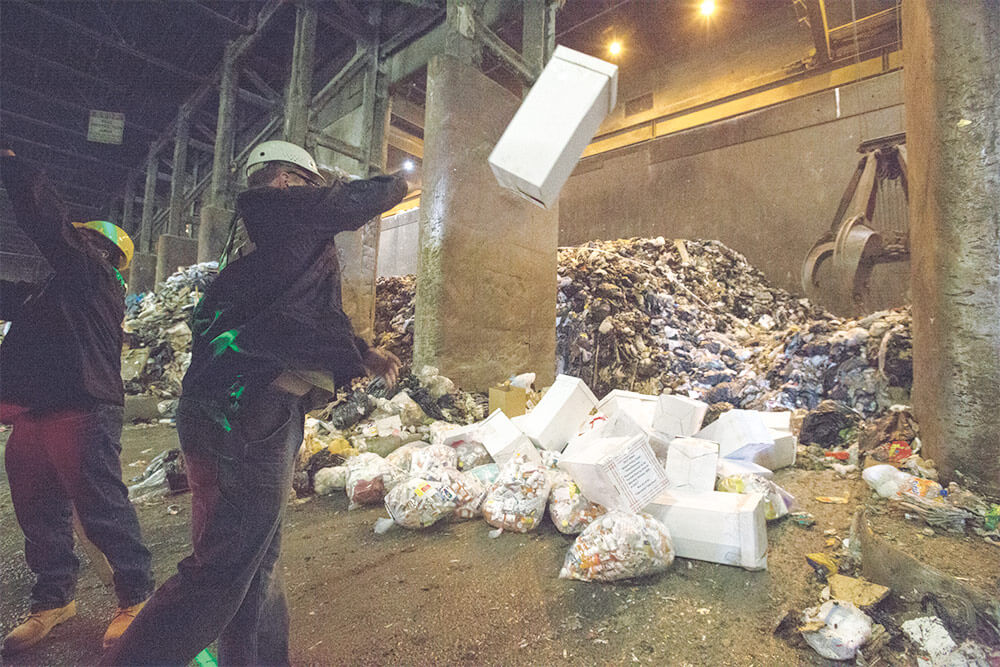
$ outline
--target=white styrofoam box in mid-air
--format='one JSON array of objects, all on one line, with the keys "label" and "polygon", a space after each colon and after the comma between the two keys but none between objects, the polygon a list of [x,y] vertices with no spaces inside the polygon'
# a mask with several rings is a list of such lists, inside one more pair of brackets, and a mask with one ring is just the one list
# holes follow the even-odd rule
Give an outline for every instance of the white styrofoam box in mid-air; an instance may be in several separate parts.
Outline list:
[{"label": "white styrofoam box in mid-air", "polygon": [[562,451],[570,439],[577,434],[590,413],[597,406],[597,399],[583,380],[572,376],[559,375],[534,408],[524,416],[520,416],[515,424],[538,447],[549,450]]},{"label": "white styrofoam box in mid-air", "polygon": [[[693,436],[701,427],[709,405],[702,401],[675,394],[662,394],[657,397],[657,402],[654,412],[652,425],[653,430],[668,441],[674,437],[687,436]],[[714,440],[710,437],[705,439]]]},{"label": "white styrofoam box in mid-air", "polygon": [[560,191],[578,162],[584,150],[605,118],[616,106],[618,66],[559,45],[527,95],[488,158],[488,162],[500,185],[517,193],[544,208],[548,208],[557,202]]},{"label": "white styrofoam box in mid-air", "polygon": [[562,470],[570,474],[586,498],[607,508],[631,512],[637,512],[659,494],[667,485],[666,474],[649,445],[646,436],[641,433],[632,437],[599,438],[575,444],[564,451],[557,465]]},{"label": "white styrofoam box in mid-air", "polygon": [[719,444],[710,441],[688,437],[678,437],[671,441],[666,457],[665,471],[668,479],[668,488],[696,491],[714,491],[716,476],[719,458]]},{"label": "white styrofoam box in mid-air", "polygon": [[766,569],[767,536],[764,509],[764,497],[761,493],[742,494],[711,491],[701,492],[678,490],[665,490],[643,510],[661,521],[669,531],[677,556],[742,567],[751,570]]}]

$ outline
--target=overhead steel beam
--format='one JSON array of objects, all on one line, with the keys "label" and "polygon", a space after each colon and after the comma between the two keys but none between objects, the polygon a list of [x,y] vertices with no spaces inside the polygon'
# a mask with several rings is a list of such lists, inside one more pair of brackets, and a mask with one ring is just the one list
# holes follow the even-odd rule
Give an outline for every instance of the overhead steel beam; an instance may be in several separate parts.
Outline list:
[{"label": "overhead steel beam", "polygon": [[265,80],[250,67],[244,67],[242,70],[242,75],[267,98],[274,101],[281,101],[282,95],[271,87]]},{"label": "overhead steel beam", "polygon": [[249,103],[259,108],[270,110],[277,108],[280,104],[280,100],[269,99],[246,90],[242,88],[237,88],[237,95],[240,99]]},{"label": "overhead steel beam", "polygon": [[367,157],[361,147],[355,146],[335,137],[330,136],[324,133],[322,129],[314,127],[310,127],[310,132],[312,136],[310,137],[316,144],[330,149],[342,154],[359,162],[363,165],[367,165]]},{"label": "overhead steel beam", "polygon": [[816,65],[828,62],[831,58],[831,50],[829,30],[824,0],[800,0],[805,7],[807,23],[813,40],[816,53]]},{"label": "overhead steel beam", "polygon": [[316,116],[328,102],[334,98],[343,87],[363,71],[365,58],[367,51],[363,48],[359,47],[351,58],[341,69],[312,99],[311,108],[311,115]]},{"label": "overhead steel beam", "polygon": [[391,99],[391,110],[392,114],[417,127],[423,129],[425,112],[424,107],[417,105],[400,95],[393,95]]},{"label": "overhead steel beam", "polygon": [[398,33],[385,41],[382,50],[384,58],[393,55],[402,48],[407,46],[414,40],[422,36],[435,27],[440,25],[444,22],[446,15],[446,10],[442,8],[410,26],[405,30]]},{"label": "overhead steel beam", "polygon": [[195,0],[181,0],[185,5],[194,9],[199,14],[211,20],[217,24],[228,29],[233,32],[237,32],[241,34],[248,34],[253,32],[254,28],[243,24],[217,12]]},{"label": "overhead steel beam", "polygon": [[[58,105],[68,109],[90,114],[91,109],[82,105],[60,98],[54,97],[34,89],[25,87],[10,83],[4,82],[2,85],[3,91],[8,92],[13,91],[25,95],[34,97],[42,101]],[[154,137],[159,135],[158,131],[152,129],[136,123],[125,118],[125,127],[145,135]]]},{"label": "overhead steel beam", "polygon": [[537,70],[534,65],[529,65],[519,53],[505,42],[484,23],[479,17],[474,15],[475,27],[475,35],[500,61],[504,67],[521,78],[523,82],[529,86],[534,83],[541,71],[540,66]]},{"label": "overhead steel beam", "polygon": [[[364,22],[357,23],[348,16],[340,14],[336,14],[325,8],[321,5],[316,5],[317,13],[318,18],[327,26],[347,37],[358,42],[367,42],[374,38],[374,32],[368,24]],[[310,3],[300,3],[300,6],[307,5]]]},{"label": "overhead steel beam", "polygon": [[128,167],[122,164],[105,161],[44,143],[32,140],[12,134],[7,133],[5,139],[44,149],[59,154],[97,164],[106,167],[119,170],[128,171]]},{"label": "overhead steel beam", "polygon": [[77,69],[56,61],[43,57],[7,43],[4,43],[2,47],[27,59],[32,62],[36,62],[52,69],[58,70],[70,75],[84,79],[100,85],[105,86],[109,89],[120,92],[130,90],[123,84],[107,80]]},{"label": "overhead steel beam", "polygon": [[160,58],[147,54],[124,43],[116,41],[97,31],[64,17],[49,11],[34,3],[19,1],[18,4],[47,19],[86,37],[100,44],[113,48],[182,78],[198,83],[203,83],[207,80],[204,76],[189,72]]},{"label": "overhead steel beam", "polygon": [[423,159],[424,144],[422,139],[406,132],[400,128],[390,125],[388,129],[388,144],[418,158]]}]

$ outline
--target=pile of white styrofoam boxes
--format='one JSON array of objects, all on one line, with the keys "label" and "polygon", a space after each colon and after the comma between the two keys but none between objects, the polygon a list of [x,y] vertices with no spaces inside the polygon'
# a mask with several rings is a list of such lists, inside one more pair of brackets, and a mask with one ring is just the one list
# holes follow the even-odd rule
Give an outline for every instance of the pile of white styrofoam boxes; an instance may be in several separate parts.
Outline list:
[{"label": "pile of white styrofoam boxes", "polygon": [[480,442],[486,449],[497,464],[502,466],[511,459],[516,450],[529,454],[532,459],[540,462],[541,458],[529,440],[513,422],[500,410],[495,410],[490,416],[476,425],[474,440]]},{"label": "pile of white styrofoam boxes", "polygon": [[530,90],[488,158],[488,162],[499,184],[544,208],[548,208],[558,201],[559,193],[603,120],[615,108],[617,91],[617,66],[559,45]]},{"label": "pile of white styrofoam boxes", "polygon": [[717,470],[719,463],[719,444],[710,441],[688,437],[678,437],[671,442],[667,455],[665,469],[668,480],[668,488],[674,490],[701,491],[713,491],[715,487]]}]

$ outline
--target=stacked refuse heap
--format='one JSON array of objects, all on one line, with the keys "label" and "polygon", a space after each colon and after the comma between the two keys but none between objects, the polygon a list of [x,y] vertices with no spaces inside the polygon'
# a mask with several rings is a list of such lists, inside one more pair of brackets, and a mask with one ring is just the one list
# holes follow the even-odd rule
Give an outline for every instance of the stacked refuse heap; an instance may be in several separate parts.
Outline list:
[{"label": "stacked refuse heap", "polygon": [[189,327],[192,312],[207,287],[218,274],[217,262],[208,262],[180,268],[154,291],[128,297],[125,324],[125,342],[122,357],[122,374],[127,394],[152,394],[165,398],[173,398],[180,394],[182,378],[190,361],[191,331]]},{"label": "stacked refuse heap", "polygon": [[[592,242],[559,250],[557,317],[557,370],[582,378],[599,394],[618,388],[649,394],[682,393],[715,404],[751,409],[813,409],[824,399],[838,400],[868,417],[882,412],[894,403],[906,403],[912,380],[912,353],[909,310],[884,311],[860,319],[843,320],[768,283],[763,274],[738,253],[718,241],[667,241],[661,237]],[[381,342],[391,342],[398,357],[410,359],[413,331],[413,278],[380,279],[377,290],[378,307],[387,313],[377,318],[376,330]]]}]

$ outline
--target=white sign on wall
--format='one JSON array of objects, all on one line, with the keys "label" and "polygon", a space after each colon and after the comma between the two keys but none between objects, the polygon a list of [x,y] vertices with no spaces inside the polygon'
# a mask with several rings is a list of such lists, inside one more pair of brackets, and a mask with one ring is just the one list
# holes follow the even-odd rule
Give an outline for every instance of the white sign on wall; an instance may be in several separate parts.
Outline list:
[{"label": "white sign on wall", "polygon": [[87,139],[92,142],[110,144],[122,144],[123,140],[124,120],[124,113],[90,110]]}]

